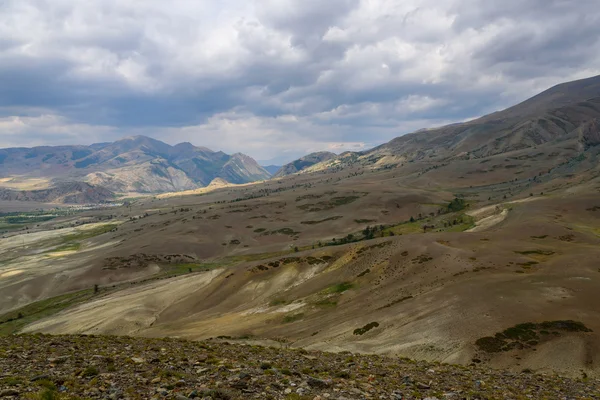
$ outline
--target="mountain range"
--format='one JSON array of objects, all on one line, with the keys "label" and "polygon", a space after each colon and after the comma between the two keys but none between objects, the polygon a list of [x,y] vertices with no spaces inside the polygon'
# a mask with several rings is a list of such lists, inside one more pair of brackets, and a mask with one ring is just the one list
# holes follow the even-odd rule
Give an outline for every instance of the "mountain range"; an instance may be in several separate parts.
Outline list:
[{"label": "mountain range", "polygon": [[[506,110],[493,113],[471,121],[432,129],[425,129],[398,137],[373,149],[362,152],[348,152],[338,155],[328,152],[311,153],[279,168],[274,166],[262,167],[252,158],[240,153],[231,155],[186,143],[173,146],[145,136],[130,137],[111,143],[101,143],[88,146],[67,146],[0,149],[0,187],[6,187],[0,198],[5,199],[35,198],[39,200],[63,199],[109,199],[116,193],[157,193],[190,190],[208,186],[216,177],[234,185],[326,169],[338,169],[355,164],[380,168],[388,168],[418,160],[443,163],[481,158],[544,146],[581,151],[600,143],[600,76],[558,85]],[[36,179],[37,187],[19,187],[18,182]],[[82,185],[64,185],[73,182],[84,182],[90,186],[83,191],[94,195],[81,195]],[[60,183],[62,189],[50,196],[36,190],[56,189]]]},{"label": "mountain range", "polygon": [[[207,186],[218,177],[228,182],[239,184],[268,179],[271,175],[252,158],[240,153],[229,155],[220,151],[216,152],[204,147],[196,147],[189,143],[183,143],[173,146],[145,136],[134,136],[111,143],[103,143],[86,146],[67,146],[0,149],[1,177],[10,184],[12,176],[19,180],[30,179],[46,180],[45,187],[32,189],[46,189],[65,182],[85,182],[95,187],[100,187],[115,193],[155,193],[186,190]],[[14,193],[13,197],[23,197]]]}]

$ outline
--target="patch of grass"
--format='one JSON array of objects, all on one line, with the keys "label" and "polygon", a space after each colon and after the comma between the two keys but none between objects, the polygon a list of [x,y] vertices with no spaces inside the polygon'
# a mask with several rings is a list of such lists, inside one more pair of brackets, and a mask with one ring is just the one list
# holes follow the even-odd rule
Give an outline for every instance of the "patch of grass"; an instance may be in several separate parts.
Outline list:
[{"label": "patch of grass", "polygon": [[16,386],[24,384],[25,382],[22,378],[9,376],[4,378],[0,379],[0,386]]},{"label": "patch of grass", "polygon": [[62,238],[63,242],[68,242],[79,241],[89,239],[112,231],[119,226],[116,224],[108,224],[89,229],[86,229],[79,232],[67,235]]},{"label": "patch of grass", "polygon": [[548,237],[548,235],[543,235],[539,236],[531,236],[532,239],[544,239]]},{"label": "patch of grass", "polygon": [[17,333],[25,326],[43,318],[53,315],[69,307],[86,302],[93,298],[95,294],[93,288],[62,295],[33,303],[0,316],[0,336],[5,336]]},{"label": "patch of grass", "polygon": [[287,315],[283,318],[283,322],[286,323],[291,323],[300,320],[304,318],[304,314],[302,313],[294,313],[296,314],[291,314]]},{"label": "patch of grass", "polygon": [[264,228],[257,228],[259,229],[255,229],[254,232],[257,233],[261,233],[266,231],[266,229]]},{"label": "patch of grass", "polygon": [[354,284],[347,282],[342,282],[344,283],[340,283],[330,286],[324,290],[323,291],[324,294],[331,294],[342,293],[353,288]]},{"label": "patch of grass", "polygon": [[280,299],[274,299],[268,304],[272,307],[276,306],[285,305],[289,303],[287,300],[278,298]]},{"label": "patch of grass", "polygon": [[322,308],[327,308],[336,307],[337,305],[337,301],[330,299],[324,299],[316,302],[315,304],[315,306]]},{"label": "patch of grass", "polygon": [[378,220],[370,219],[355,219],[354,222],[358,223],[356,224],[360,224],[376,222]]},{"label": "patch of grass", "polygon": [[355,329],[353,333],[355,335],[363,335],[373,329],[380,326],[378,322],[372,322],[360,328]]},{"label": "patch of grass", "polygon": [[67,243],[53,249],[46,251],[46,253],[64,252],[67,251],[78,251],[81,247],[81,243],[75,242],[70,242],[72,243]]}]

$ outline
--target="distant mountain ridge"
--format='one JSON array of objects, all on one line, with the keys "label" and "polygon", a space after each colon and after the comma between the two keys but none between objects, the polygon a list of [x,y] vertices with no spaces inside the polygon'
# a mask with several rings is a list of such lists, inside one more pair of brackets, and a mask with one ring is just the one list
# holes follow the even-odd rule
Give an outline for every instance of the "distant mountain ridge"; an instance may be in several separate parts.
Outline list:
[{"label": "distant mountain ridge", "polygon": [[281,166],[279,165],[266,165],[268,166],[263,166],[264,169],[272,175],[276,174],[281,168]]},{"label": "distant mountain ridge", "polygon": [[114,192],[159,193],[194,189],[206,186],[217,177],[231,183],[238,184],[268,179],[271,175],[252,158],[240,153],[229,155],[220,151],[216,152],[204,147],[197,147],[189,143],[182,143],[172,146],[158,140],[143,136],[133,136],[110,143],[100,143],[87,146],[45,146],[30,148],[16,148],[0,149],[0,177],[18,176],[22,178],[47,178],[54,183],[79,181],[102,187]]}]

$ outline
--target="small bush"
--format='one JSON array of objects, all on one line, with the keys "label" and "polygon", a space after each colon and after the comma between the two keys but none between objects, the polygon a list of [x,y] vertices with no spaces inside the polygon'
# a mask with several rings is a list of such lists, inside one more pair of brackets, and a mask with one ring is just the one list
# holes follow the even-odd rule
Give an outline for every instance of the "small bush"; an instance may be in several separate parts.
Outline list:
[{"label": "small bush", "polygon": [[355,335],[363,335],[369,331],[375,328],[380,326],[378,322],[371,322],[363,327],[355,329],[353,333]]}]

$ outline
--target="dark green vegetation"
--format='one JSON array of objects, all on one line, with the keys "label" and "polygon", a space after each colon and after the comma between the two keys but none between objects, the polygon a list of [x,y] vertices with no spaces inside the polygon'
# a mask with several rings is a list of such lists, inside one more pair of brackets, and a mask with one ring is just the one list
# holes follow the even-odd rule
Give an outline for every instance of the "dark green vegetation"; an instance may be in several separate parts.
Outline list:
[{"label": "dark green vegetation", "polygon": [[294,313],[296,314],[291,314],[287,315],[283,318],[283,322],[285,323],[289,323],[293,322],[298,321],[304,318],[304,314],[302,313]]},{"label": "dark green vegetation", "polygon": [[321,220],[311,221],[301,221],[301,224],[312,225],[323,223],[325,222],[337,220],[343,218],[343,216],[336,216],[332,217],[329,217]]},{"label": "dark green vegetation", "polygon": [[353,333],[355,335],[359,335],[361,336],[373,329],[378,327],[381,325],[377,322],[372,322],[360,328],[355,329]]},{"label": "dark green vegetation", "polygon": [[11,231],[33,227],[37,224],[49,221],[56,218],[61,215],[65,215],[67,211],[54,211],[50,212],[40,211],[34,212],[24,212],[0,213],[0,231]]},{"label": "dark green vegetation", "polygon": [[360,196],[346,196],[342,197],[334,197],[328,201],[324,201],[313,204],[306,204],[298,206],[299,209],[310,212],[314,212],[332,209],[340,206],[349,204],[354,202],[360,198]]},{"label": "dark green vegetation", "polygon": [[532,255],[549,256],[555,254],[555,252],[554,251],[546,250],[528,250],[524,251],[515,251],[515,253],[523,255]]},{"label": "dark green vegetation", "polygon": [[353,288],[355,286],[351,283],[347,282],[343,282],[343,283],[336,284],[331,286],[327,288],[322,292],[325,294],[333,294],[342,293]]},{"label": "dark green vegetation", "polygon": [[492,337],[485,337],[478,339],[475,343],[478,348],[483,351],[489,353],[495,353],[509,351],[515,349],[523,349],[533,347],[544,341],[548,340],[555,336],[560,336],[561,333],[585,332],[593,332],[580,322],[569,320],[564,321],[553,321],[538,323],[523,323],[507,329],[499,333]]},{"label": "dark green vegetation", "polygon": [[464,210],[467,206],[468,205],[464,199],[456,197],[448,204],[447,208],[448,212],[458,212]]}]

